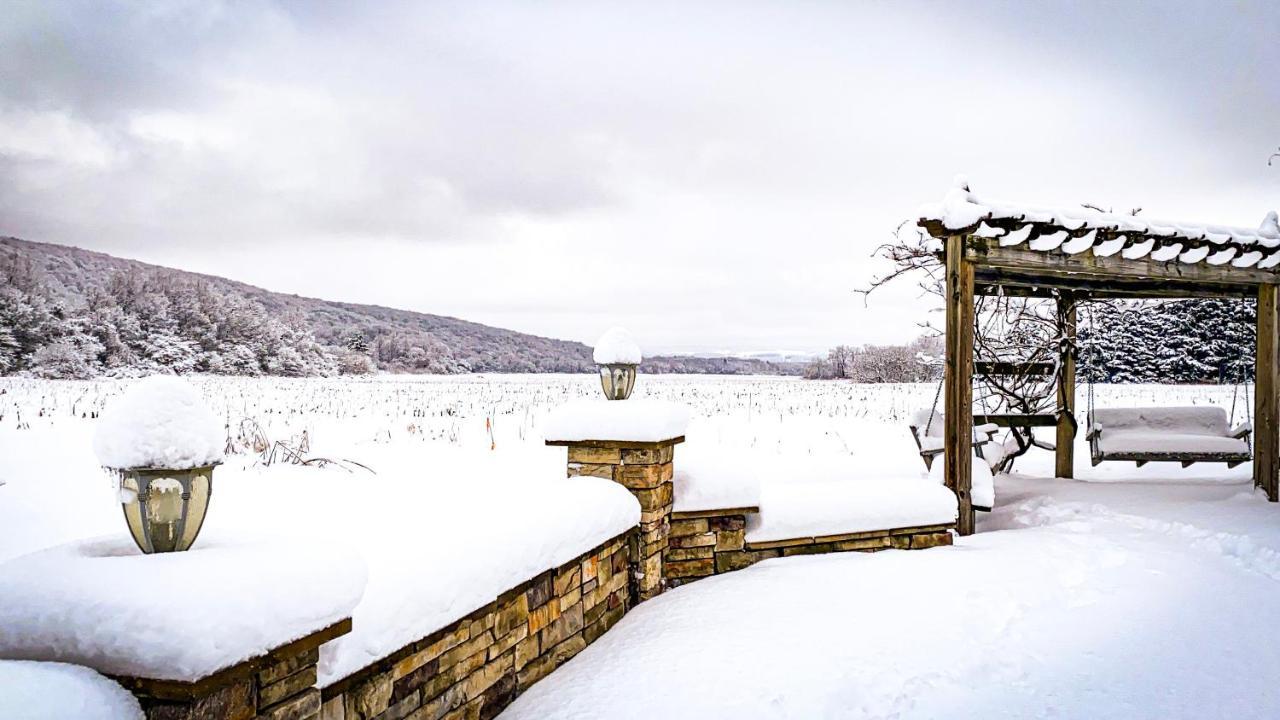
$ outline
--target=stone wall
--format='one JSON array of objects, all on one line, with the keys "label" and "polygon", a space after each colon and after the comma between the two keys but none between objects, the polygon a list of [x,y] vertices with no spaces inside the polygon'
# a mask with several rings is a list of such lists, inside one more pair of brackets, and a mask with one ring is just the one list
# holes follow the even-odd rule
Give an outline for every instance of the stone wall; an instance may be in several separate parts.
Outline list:
[{"label": "stone wall", "polygon": [[508,591],[488,605],[323,690],[323,710],[319,716],[325,720],[428,720],[494,717],[520,693],[581,651],[616,623],[632,604],[632,549],[638,541],[634,529],[611,540],[572,561],[544,573]]},{"label": "stone wall", "polygon": [[632,559],[637,567],[637,601],[643,601],[661,593],[665,586],[664,558],[673,504],[674,447],[685,439],[679,437],[659,442],[592,441],[572,443],[549,442],[548,445],[568,445],[567,472],[569,476],[592,476],[612,480],[628,488],[640,503],[642,513]]},{"label": "stone wall", "polygon": [[952,525],[913,527],[816,537],[804,537],[764,543],[747,543],[745,536],[747,514],[754,508],[717,511],[673,513],[671,521],[664,568],[668,585],[674,587],[700,578],[741,569],[764,559],[797,555],[853,551],[870,552],[886,549],[921,549],[952,544]]},{"label": "stone wall", "polygon": [[673,513],[673,449],[683,438],[651,443],[548,443],[568,445],[568,474],[604,477],[626,486],[641,504],[640,525],[561,565],[524,582],[464,618],[410,644],[322,690],[315,687],[320,644],[351,630],[349,620],[192,684],[117,677],[141,699],[149,720],[431,720],[494,717],[524,691],[605,633],[635,604],[673,586],[740,569],[767,558],[832,552],[927,548],[951,544],[954,525],[914,527],[757,543],[746,542],[747,516],[758,511],[755,507]]},{"label": "stone wall", "polygon": [[195,682],[182,682],[129,677],[115,677],[119,682],[137,696],[149,720],[310,720],[318,717],[321,709],[321,692],[316,688],[319,647],[325,642],[350,631],[352,622],[348,619],[277,649],[266,655],[243,662]]}]

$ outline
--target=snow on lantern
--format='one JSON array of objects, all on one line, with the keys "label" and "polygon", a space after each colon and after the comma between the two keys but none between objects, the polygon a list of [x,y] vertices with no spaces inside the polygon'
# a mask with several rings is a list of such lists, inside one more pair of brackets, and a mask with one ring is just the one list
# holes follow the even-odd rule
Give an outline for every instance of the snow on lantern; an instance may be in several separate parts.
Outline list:
[{"label": "snow on lantern", "polygon": [[642,360],[640,348],[626,329],[619,327],[614,327],[604,333],[596,343],[593,355],[594,361],[598,364],[603,391],[609,400],[626,400],[634,388],[638,365]]},{"label": "snow on lantern", "polygon": [[176,377],[157,376],[141,380],[105,408],[94,436],[94,450],[102,465],[117,474],[124,515],[133,540],[144,553],[187,551],[201,530],[210,498],[212,471],[223,460],[223,434],[221,425],[192,385]]}]

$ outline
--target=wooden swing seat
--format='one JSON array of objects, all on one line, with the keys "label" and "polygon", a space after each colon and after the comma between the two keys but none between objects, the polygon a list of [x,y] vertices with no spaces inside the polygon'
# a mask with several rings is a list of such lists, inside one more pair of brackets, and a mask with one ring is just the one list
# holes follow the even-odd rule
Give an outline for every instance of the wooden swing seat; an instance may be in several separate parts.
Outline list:
[{"label": "wooden swing seat", "polygon": [[1186,407],[1094,409],[1089,413],[1087,438],[1090,446],[1092,464],[1096,466],[1104,461],[1133,461],[1140,467],[1150,462],[1178,462],[1185,468],[1197,462],[1224,463],[1230,468],[1252,460],[1249,438],[1253,427],[1247,422],[1230,429],[1227,413],[1223,408],[1208,406]]},{"label": "wooden swing seat", "polygon": [[[939,412],[931,413],[927,410],[922,410],[915,415],[908,425],[927,469],[931,469],[933,460],[944,452],[944,441],[945,417]],[[995,423],[978,424],[973,425],[973,436],[972,445],[978,457],[983,457],[983,446],[991,441],[1000,428]]]}]

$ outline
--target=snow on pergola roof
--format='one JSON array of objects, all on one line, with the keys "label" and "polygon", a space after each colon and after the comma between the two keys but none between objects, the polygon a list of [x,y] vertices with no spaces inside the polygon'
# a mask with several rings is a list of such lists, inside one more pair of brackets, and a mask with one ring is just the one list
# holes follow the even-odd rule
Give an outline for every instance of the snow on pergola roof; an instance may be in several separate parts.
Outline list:
[{"label": "snow on pergola roof", "polygon": [[1052,208],[980,199],[970,190],[966,179],[960,175],[942,202],[922,206],[919,224],[937,239],[956,234],[997,240],[999,247],[1024,246],[1031,250],[1075,255],[1092,249],[1094,256],[1107,257],[1119,253],[1124,259],[1195,264],[1267,269],[1280,265],[1280,225],[1275,211],[1269,212],[1260,227],[1253,229],[1160,220],[1102,212],[1085,208]]}]

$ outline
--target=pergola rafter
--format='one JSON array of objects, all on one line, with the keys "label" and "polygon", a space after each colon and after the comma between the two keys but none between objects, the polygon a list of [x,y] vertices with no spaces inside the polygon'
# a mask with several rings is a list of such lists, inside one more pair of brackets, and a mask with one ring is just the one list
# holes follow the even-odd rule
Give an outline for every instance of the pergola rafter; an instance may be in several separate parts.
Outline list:
[{"label": "pergola rafter", "polygon": [[[944,439],[945,483],[957,494],[960,510],[958,529],[962,535],[974,532],[974,514],[971,499],[972,382],[976,295],[996,295],[1057,298],[1059,332],[1074,337],[1076,299],[1225,297],[1257,299],[1254,480],[1272,502],[1280,501],[1280,432],[1277,425],[1280,403],[1277,369],[1280,359],[1280,226],[1273,211],[1258,230],[1142,220],[1084,209],[1056,210],[978,201],[961,180],[941,204],[927,207],[917,224],[939,243],[945,264],[946,352],[944,413],[947,425]],[[1058,394],[1061,411],[1056,422],[1056,472],[1061,477],[1073,475],[1075,362],[1064,345]]]}]

